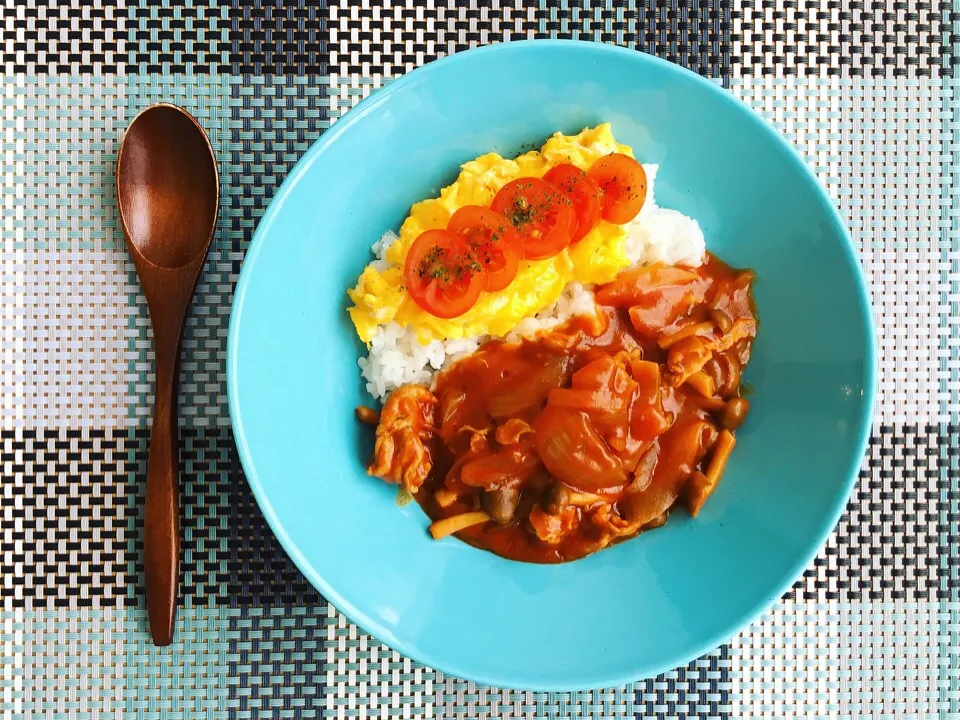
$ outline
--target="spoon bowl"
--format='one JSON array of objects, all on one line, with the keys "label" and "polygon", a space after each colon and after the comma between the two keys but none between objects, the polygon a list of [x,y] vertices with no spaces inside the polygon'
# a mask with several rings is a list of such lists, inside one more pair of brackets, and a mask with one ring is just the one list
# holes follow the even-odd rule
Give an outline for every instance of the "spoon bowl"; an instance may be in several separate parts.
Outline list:
[{"label": "spoon bowl", "polygon": [[207,253],[216,219],[219,187],[216,162],[205,134],[194,118],[173,105],[154,105],[138,115],[127,130],[117,168],[118,200],[127,240],[146,261],[160,268],[181,268]]},{"label": "spoon bowl", "polygon": [[117,158],[117,193],[121,225],[147,301],[153,330],[156,364],[155,403],[147,473],[144,536],[144,560],[147,606],[152,637],[157,645],[168,645],[173,639],[179,575],[179,502],[177,415],[177,387],[180,341],[189,305],[215,229],[219,200],[219,178],[215,157],[205,133],[195,119],[183,109],[166,103],[149,107],[134,118],[125,135]]}]

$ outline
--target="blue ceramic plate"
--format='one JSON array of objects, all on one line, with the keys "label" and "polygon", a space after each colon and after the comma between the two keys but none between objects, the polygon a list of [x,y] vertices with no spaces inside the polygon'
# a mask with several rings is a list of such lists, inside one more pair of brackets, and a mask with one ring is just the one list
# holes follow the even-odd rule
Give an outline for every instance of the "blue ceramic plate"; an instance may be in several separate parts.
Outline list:
[{"label": "blue ceramic plate", "polygon": [[[367,99],[323,135],[289,175],[259,224],[237,288],[230,326],[228,364],[230,410],[244,471],[268,522],[303,573],[334,605],[369,632],[406,655],[454,675],[498,686],[538,689],[568,689],[617,685],[679,666],[722,644],[780,597],[802,573],[835,525],[854,484],[869,431],[875,382],[874,340],[867,292],[850,239],[828,197],[793,149],[759,117],[716,85],[674,65],[639,53],[595,44],[538,41],[500,45],[463,53],[416,70]],[[710,249],[733,265],[756,269],[760,330],[746,380],[753,387],[752,410],[720,487],[695,521],[677,512],[665,527],[568,565],[540,566],[510,562],[452,539],[434,543],[427,534],[428,520],[416,504],[397,507],[394,488],[365,475],[372,433],[354,421],[354,406],[367,402],[356,361],[363,350],[348,319],[346,292],[370,258],[369,247],[388,228],[396,229],[414,202],[432,195],[456,177],[459,164],[491,149],[509,156],[559,130],[569,133],[606,121],[643,162],[659,163],[657,202],[699,219]]]}]

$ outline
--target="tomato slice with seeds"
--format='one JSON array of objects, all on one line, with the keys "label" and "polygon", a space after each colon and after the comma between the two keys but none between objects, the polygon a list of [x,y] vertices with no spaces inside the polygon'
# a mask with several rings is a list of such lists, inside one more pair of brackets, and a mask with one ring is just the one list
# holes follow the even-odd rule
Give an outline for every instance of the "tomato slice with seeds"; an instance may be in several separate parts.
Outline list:
[{"label": "tomato slice with seeds", "polygon": [[624,154],[615,153],[601,157],[595,161],[588,171],[588,175],[597,183],[601,190],[601,214],[604,219],[614,224],[624,224],[634,219],[641,209],[645,201],[647,182],[645,172],[641,164],[634,159]]},{"label": "tomato slice with seeds", "polygon": [[572,164],[564,163],[554,167],[542,178],[548,183],[562,190],[571,202],[576,218],[575,226],[571,238],[571,244],[575,243],[584,238],[596,225],[600,219],[601,205],[601,192],[597,183],[584,172]]},{"label": "tomato slice with seeds", "polygon": [[418,306],[438,318],[448,319],[460,316],[466,312],[475,304],[484,288],[484,275],[463,237],[443,229],[431,229],[421,234],[409,248],[404,267],[404,274],[408,293]]},{"label": "tomato slice with seeds", "polygon": [[516,276],[523,251],[520,239],[516,231],[503,215],[490,209],[474,205],[468,205],[457,210],[450,219],[447,230],[463,237],[483,271],[485,279],[485,289],[489,292],[496,292],[505,289]]},{"label": "tomato slice with seeds", "polygon": [[570,241],[575,219],[571,203],[563,193],[543,180],[534,178],[522,178],[510,182],[503,186],[493,200],[492,209],[504,215],[519,233],[523,247],[524,257],[528,259],[542,259],[552,257],[564,249]]}]

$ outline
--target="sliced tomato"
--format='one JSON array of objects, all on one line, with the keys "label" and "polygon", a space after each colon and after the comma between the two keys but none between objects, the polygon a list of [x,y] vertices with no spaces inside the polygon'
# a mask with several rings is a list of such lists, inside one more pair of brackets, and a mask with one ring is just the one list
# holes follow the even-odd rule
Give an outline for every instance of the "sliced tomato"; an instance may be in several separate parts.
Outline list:
[{"label": "sliced tomato", "polygon": [[523,252],[521,241],[516,231],[503,215],[490,209],[474,205],[468,205],[457,210],[450,219],[447,229],[465,238],[484,272],[485,280],[485,289],[490,292],[496,292],[507,288],[516,275]]},{"label": "sliced tomato", "polygon": [[562,190],[571,202],[576,218],[575,228],[572,233],[571,243],[576,243],[588,234],[596,225],[600,219],[601,207],[601,191],[596,182],[583,171],[571,164],[564,163],[553,168],[542,178],[548,183]]},{"label": "sliced tomato", "polygon": [[413,300],[424,310],[437,317],[445,319],[457,317],[469,310],[476,302],[484,288],[483,272],[463,237],[443,229],[431,229],[421,234],[411,246],[405,262],[404,271],[407,290]]},{"label": "sliced tomato", "polygon": [[624,224],[632,220],[640,211],[645,201],[647,182],[645,172],[641,164],[634,159],[624,154],[615,153],[598,158],[589,169],[588,174],[601,189],[601,214],[604,219],[614,224]]},{"label": "sliced tomato", "polygon": [[528,259],[542,259],[554,256],[569,244],[575,220],[573,209],[567,197],[555,187],[542,180],[533,178],[520,178],[504,185],[493,200],[492,209],[505,216],[518,232],[522,241],[524,257]]}]

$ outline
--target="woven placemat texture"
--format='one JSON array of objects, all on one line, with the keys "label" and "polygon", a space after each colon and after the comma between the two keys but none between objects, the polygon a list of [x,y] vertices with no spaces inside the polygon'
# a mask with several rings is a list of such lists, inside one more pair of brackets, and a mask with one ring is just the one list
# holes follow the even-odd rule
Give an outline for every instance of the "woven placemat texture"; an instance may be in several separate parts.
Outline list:
[{"label": "woven placemat texture", "polygon": [[[666,2],[343,2],[261,0],[0,0],[2,226],[0,230],[0,718],[621,718],[960,717],[960,438],[960,86],[960,4],[917,0],[670,0]],[[481,44],[541,37],[579,38],[634,47],[669,59],[709,77],[757,109],[796,144],[844,213],[870,283],[882,358],[878,412],[859,484],[836,532],[803,579],[763,618],[719,649],[681,669],[626,687],[579,693],[543,693],[478,687],[405,660],[352,625],[307,584],[270,533],[244,481],[229,427],[224,368],[230,301],[248,243],[265,206],[291,167],[319,135],[368,92],[431,59]],[[183,483],[183,596],[177,645],[159,651],[149,642],[142,599],[141,512],[153,377],[149,318],[118,224],[112,174],[122,131],[139,109],[161,99],[186,106],[209,132],[221,169],[223,207],[217,232],[188,324],[180,389]]]}]

